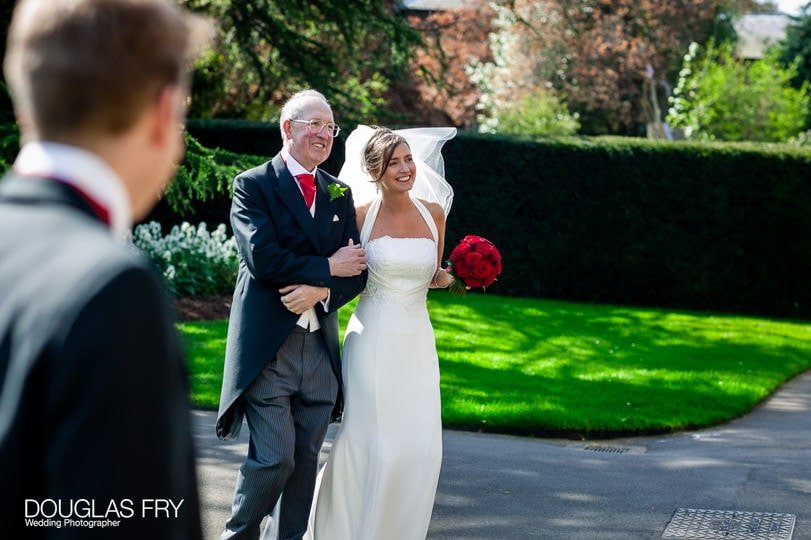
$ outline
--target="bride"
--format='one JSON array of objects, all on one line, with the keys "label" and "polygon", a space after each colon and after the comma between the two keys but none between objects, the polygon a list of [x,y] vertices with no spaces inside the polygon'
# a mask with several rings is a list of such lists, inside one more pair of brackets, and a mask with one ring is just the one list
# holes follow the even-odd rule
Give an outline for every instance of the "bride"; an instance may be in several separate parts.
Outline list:
[{"label": "bride", "polygon": [[456,134],[455,128],[427,128],[397,131],[360,126],[347,138],[347,158],[339,177],[351,186],[356,201],[369,200],[357,208],[358,230],[368,258],[369,281],[347,326],[344,342],[343,369],[345,404],[343,419],[317,487],[308,536],[317,540],[424,540],[427,534],[442,460],[442,442],[438,363],[434,335],[425,303],[428,287],[448,287],[454,279],[441,268],[446,217],[454,193],[443,177],[444,166],[440,152],[442,145]]}]

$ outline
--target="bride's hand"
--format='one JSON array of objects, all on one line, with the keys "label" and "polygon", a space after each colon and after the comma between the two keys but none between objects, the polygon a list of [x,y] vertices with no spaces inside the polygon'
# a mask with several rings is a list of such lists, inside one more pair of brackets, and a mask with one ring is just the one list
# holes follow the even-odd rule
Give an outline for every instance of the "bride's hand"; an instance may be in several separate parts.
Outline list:
[{"label": "bride's hand", "polygon": [[444,269],[438,268],[433,277],[431,281],[430,288],[446,288],[450,286],[455,280],[453,276],[448,272]]}]

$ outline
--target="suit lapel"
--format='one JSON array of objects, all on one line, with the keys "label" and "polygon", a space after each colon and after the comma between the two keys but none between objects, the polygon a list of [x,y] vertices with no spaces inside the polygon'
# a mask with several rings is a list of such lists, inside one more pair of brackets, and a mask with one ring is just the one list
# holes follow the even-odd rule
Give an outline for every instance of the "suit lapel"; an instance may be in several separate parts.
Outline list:
[{"label": "suit lapel", "polygon": [[319,170],[316,179],[317,188],[316,193],[316,202],[315,221],[317,225],[318,233],[323,243],[326,244],[329,239],[333,216],[335,216],[336,203],[329,198],[327,186],[329,183],[325,174]]},{"label": "suit lapel", "polygon": [[[316,222],[310,214],[304,202],[300,189],[290,173],[280,155],[277,155],[271,163],[278,180],[276,187],[279,196],[294,218],[303,229],[307,237],[315,247],[320,254],[320,244],[318,231]],[[318,202],[315,207],[318,208]]]},{"label": "suit lapel", "polygon": [[9,174],[0,183],[0,199],[25,204],[55,204],[67,206],[82,212],[93,218],[103,222],[100,217],[78,191],[65,183],[48,178],[38,177],[18,176],[14,174]]}]

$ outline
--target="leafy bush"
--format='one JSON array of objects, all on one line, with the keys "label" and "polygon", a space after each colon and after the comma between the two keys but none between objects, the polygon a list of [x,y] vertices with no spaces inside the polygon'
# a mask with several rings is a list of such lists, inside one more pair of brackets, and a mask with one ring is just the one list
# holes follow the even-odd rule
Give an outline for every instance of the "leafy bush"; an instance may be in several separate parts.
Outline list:
[{"label": "leafy bush", "polygon": [[19,150],[19,133],[15,124],[11,123],[0,124],[0,173],[5,173],[13,162]]},{"label": "leafy bush", "polygon": [[679,76],[679,80],[670,101],[668,121],[673,127],[682,127],[689,138],[730,141],[786,142],[804,129],[809,100],[809,84],[804,84],[799,88],[793,88],[791,83],[797,77],[797,66],[782,67],[778,59],[778,51],[773,49],[761,60],[750,63],[740,61],[734,57],[732,44],[728,42],[716,44],[711,40],[704,51],[695,43],[691,44]]},{"label": "leafy bush", "polygon": [[191,135],[185,134],[186,151],[183,160],[178,168],[174,179],[170,184],[164,196],[170,207],[178,213],[189,212],[195,203],[207,201],[219,195],[229,195],[233,178],[242,171],[261,163],[265,160],[254,156],[238,154],[218,148],[206,148]]},{"label": "leafy bush", "polygon": [[236,278],[238,259],[237,248],[235,238],[227,236],[225,224],[220,224],[214,231],[208,232],[206,223],[200,223],[196,228],[188,223],[173,227],[167,236],[162,236],[161,225],[155,221],[135,227],[132,237],[131,243],[151,259],[165,279],[168,287],[173,294],[178,297],[195,296],[208,296],[232,291]]},{"label": "leafy bush", "polygon": [[482,123],[481,130],[486,132],[533,136],[566,135],[576,134],[580,126],[577,113],[571,114],[564,103],[560,101],[551,90],[539,90],[525,96],[516,102],[506,102],[493,111],[493,116]]},{"label": "leafy bush", "polygon": [[798,134],[797,136],[789,141],[793,145],[805,147],[811,147],[811,130],[807,130]]},{"label": "leafy bush", "polygon": [[[781,61],[784,66],[797,65],[797,76],[793,82],[794,88],[799,88],[804,84],[811,84],[811,1],[802,7],[799,17],[793,17],[786,29],[786,37],[777,47],[779,51]],[[806,128],[811,128],[811,101],[809,107]]]}]

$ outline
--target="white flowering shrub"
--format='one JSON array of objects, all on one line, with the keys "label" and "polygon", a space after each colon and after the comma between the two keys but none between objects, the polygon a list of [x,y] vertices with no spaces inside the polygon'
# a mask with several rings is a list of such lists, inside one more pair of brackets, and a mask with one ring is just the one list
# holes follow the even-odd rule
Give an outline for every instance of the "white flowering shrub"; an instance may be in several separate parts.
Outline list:
[{"label": "white flowering shrub", "polygon": [[228,237],[225,225],[220,223],[214,231],[209,232],[206,223],[200,223],[197,227],[185,222],[181,226],[174,225],[167,236],[162,235],[160,223],[152,221],[138,226],[134,229],[130,242],[152,260],[164,277],[169,288],[174,295],[179,297],[196,296],[206,296],[233,291],[238,265],[238,254],[234,236]]},{"label": "white flowering shrub", "polygon": [[807,130],[799,133],[796,137],[789,140],[789,143],[798,146],[811,147],[811,130]]},{"label": "white flowering shrub", "polygon": [[[496,15],[493,21],[494,32],[490,34],[490,47],[493,57],[493,62],[474,61],[465,67],[468,77],[482,91],[477,104],[479,132],[536,136],[575,135],[580,127],[578,113],[571,113],[554,88],[553,82],[564,79],[569,54],[564,36],[559,31],[566,26],[558,10],[546,2],[513,2],[508,5],[490,4]],[[528,20],[540,26],[534,29]]]}]

